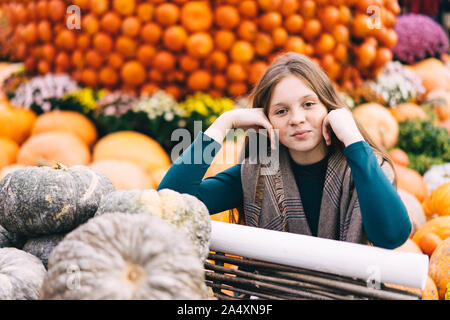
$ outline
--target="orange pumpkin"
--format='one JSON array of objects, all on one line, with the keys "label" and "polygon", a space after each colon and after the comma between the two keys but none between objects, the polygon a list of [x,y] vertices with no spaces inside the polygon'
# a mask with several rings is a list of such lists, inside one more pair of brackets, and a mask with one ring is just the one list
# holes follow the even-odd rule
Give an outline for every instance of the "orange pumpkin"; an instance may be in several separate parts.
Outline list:
[{"label": "orange pumpkin", "polygon": [[421,203],[425,200],[428,195],[428,192],[426,184],[421,175],[416,171],[410,168],[400,166],[394,163],[394,168],[397,174],[397,188],[407,191],[415,196]]},{"label": "orange pumpkin", "polygon": [[425,233],[419,240],[419,246],[423,252],[429,256],[431,256],[434,251],[443,241],[439,236],[433,233]]},{"label": "orange pumpkin", "polygon": [[84,115],[78,112],[65,110],[55,110],[43,114],[38,117],[32,131],[32,135],[41,134],[39,133],[54,131],[65,131],[73,133],[76,135],[90,147],[97,139],[97,130],[93,122]]},{"label": "orange pumpkin", "polygon": [[408,155],[404,151],[399,148],[393,148],[395,149],[391,149],[388,153],[392,160],[392,161],[400,166],[402,166],[407,167],[409,164],[409,159]]},{"label": "orange pumpkin", "polygon": [[418,62],[412,65],[406,66],[407,69],[409,69],[422,79],[422,83],[425,88],[427,92],[437,89],[450,90],[450,72],[439,59],[433,58],[429,58]]},{"label": "orange pumpkin", "polygon": [[430,234],[434,234],[443,240],[444,240],[450,237],[450,216],[439,217],[433,218],[429,220],[421,227],[417,231],[412,238],[414,242],[420,246],[421,240],[425,235]]},{"label": "orange pumpkin", "polygon": [[433,253],[430,259],[429,266],[429,274],[435,283],[438,290],[439,295],[439,299],[443,300],[445,293],[447,285],[450,281],[450,237],[441,243],[436,249]]},{"label": "orange pumpkin", "polygon": [[402,103],[390,108],[389,109],[391,113],[397,121],[398,122],[403,122],[409,119],[419,118],[420,119],[424,120],[428,117],[427,116],[425,112],[419,105],[412,103]]},{"label": "orange pumpkin", "polygon": [[31,136],[21,147],[17,159],[17,163],[29,166],[34,166],[46,161],[53,162],[55,161],[60,162],[69,167],[75,165],[87,165],[90,163],[91,157],[88,146],[77,136],[75,134],[64,131],[52,131],[50,132],[45,132]]},{"label": "orange pumpkin", "polygon": [[9,138],[13,140],[20,145],[30,136],[32,129],[37,117],[35,113],[29,110],[21,109],[15,109],[10,106],[8,102],[2,101],[4,102],[0,102],[0,136]]},{"label": "orange pumpkin", "polygon": [[450,216],[450,181],[440,186],[433,190],[429,196],[427,197],[423,203],[424,210],[427,217],[431,217],[435,215],[442,216]]},{"label": "orange pumpkin", "polygon": [[407,252],[421,254],[423,253],[419,246],[412,240],[411,239],[407,239],[407,240],[405,243],[398,247],[393,250],[404,252]]},{"label": "orange pumpkin", "polygon": [[103,173],[111,180],[116,190],[151,189],[155,187],[151,176],[140,166],[130,161],[113,159],[105,159],[92,162],[90,167]]},{"label": "orange pumpkin", "polygon": [[389,111],[382,105],[375,103],[367,103],[360,105],[353,109],[353,115],[359,123],[374,141],[379,145],[387,149],[392,147],[396,144],[398,140],[399,128],[398,123]]},{"label": "orange pumpkin", "polygon": [[19,150],[19,145],[14,141],[8,138],[4,137],[0,137],[0,169],[15,162],[16,162],[17,155]]},{"label": "orange pumpkin", "polygon": [[141,166],[150,174],[155,170],[167,168],[171,165],[171,160],[161,145],[151,138],[143,134],[132,131],[119,131],[107,135],[103,137],[94,145],[93,152],[93,161],[108,159],[128,160]]}]

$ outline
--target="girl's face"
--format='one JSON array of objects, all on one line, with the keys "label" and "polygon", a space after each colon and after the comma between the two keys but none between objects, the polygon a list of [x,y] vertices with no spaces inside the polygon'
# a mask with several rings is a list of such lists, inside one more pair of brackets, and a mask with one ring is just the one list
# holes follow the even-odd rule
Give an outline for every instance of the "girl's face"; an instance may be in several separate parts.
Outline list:
[{"label": "girl's face", "polygon": [[322,123],[328,112],[327,108],[322,104],[315,92],[305,85],[301,79],[293,75],[289,75],[281,80],[275,87],[272,96],[268,112],[268,117],[274,129],[278,129],[280,143],[287,147],[294,161],[300,164],[309,164],[320,161],[327,154],[327,148],[322,131]]}]

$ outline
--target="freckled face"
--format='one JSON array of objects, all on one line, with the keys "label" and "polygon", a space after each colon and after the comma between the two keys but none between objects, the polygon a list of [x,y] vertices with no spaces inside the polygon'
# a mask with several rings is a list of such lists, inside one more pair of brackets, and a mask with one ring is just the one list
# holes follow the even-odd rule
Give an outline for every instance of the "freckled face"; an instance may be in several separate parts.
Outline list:
[{"label": "freckled face", "polygon": [[322,132],[322,123],[328,112],[327,108],[322,104],[315,92],[305,85],[301,79],[295,76],[291,75],[284,78],[275,86],[268,112],[268,117],[274,128],[279,130],[279,136],[280,142],[288,148],[292,155],[296,153],[313,161],[319,161],[326,151],[326,144]]}]

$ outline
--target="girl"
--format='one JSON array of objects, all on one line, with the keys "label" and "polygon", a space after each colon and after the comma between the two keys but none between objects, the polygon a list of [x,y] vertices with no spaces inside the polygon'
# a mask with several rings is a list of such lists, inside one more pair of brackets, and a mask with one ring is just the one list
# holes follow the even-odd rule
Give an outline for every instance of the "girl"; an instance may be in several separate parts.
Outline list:
[{"label": "girl", "polygon": [[[224,113],[204,132],[200,132],[194,142],[174,163],[157,189],[169,188],[179,192],[193,195],[204,202],[211,214],[238,207],[240,221],[245,225],[351,242],[369,244],[390,249],[398,247],[408,239],[411,231],[411,224],[405,207],[396,190],[396,179],[392,163],[387,153],[375,144],[353,117],[351,112],[341,99],[331,81],[315,63],[305,56],[294,53],[286,53],[275,59],[252,91],[252,108],[235,109]],[[261,174],[265,164],[251,162],[248,157],[238,164],[212,177],[202,180],[211,161],[195,162],[199,154],[212,149],[212,157],[218,151],[229,129],[238,128],[256,128],[267,129],[273,150],[279,137],[279,168],[272,174]]]}]

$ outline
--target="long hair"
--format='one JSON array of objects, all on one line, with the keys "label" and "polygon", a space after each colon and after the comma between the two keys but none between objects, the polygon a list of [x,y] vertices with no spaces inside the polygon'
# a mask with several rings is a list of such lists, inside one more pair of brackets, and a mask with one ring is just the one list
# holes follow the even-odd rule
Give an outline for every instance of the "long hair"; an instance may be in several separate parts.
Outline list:
[{"label": "long hair", "polygon": [[[341,108],[349,108],[344,102],[330,79],[316,63],[304,55],[291,52],[287,52],[276,57],[255,86],[249,96],[252,108],[263,108],[267,117],[274,89],[279,82],[286,77],[292,75],[296,76],[302,80],[306,86],[316,93],[322,104],[326,107],[328,112]],[[365,141],[370,145],[376,155],[379,155],[383,160],[388,162],[391,166],[394,169],[393,163],[386,150],[375,142],[364,129],[355,117],[354,119],[356,124]],[[245,224],[245,218],[243,212],[243,207],[238,207],[237,212],[238,217],[236,221],[236,211],[230,213],[230,222]],[[343,143],[332,133],[332,147],[336,147],[343,151],[345,147]],[[248,137],[246,137],[244,150],[245,156],[248,156]],[[397,176],[394,170],[394,183],[397,184]]]}]

